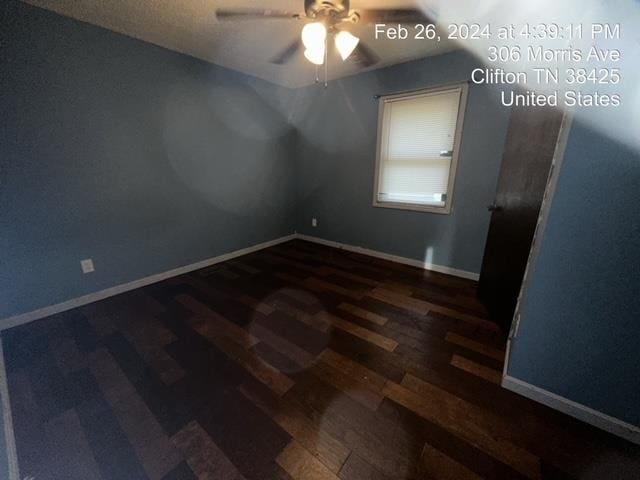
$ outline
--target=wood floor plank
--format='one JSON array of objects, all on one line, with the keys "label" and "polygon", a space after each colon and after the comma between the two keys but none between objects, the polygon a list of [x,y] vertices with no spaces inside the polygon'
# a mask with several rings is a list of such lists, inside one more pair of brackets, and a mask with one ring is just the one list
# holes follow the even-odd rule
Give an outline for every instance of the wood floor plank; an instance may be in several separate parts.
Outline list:
[{"label": "wood floor plank", "polygon": [[134,449],[148,476],[152,480],[161,479],[172,470],[184,459],[174,446],[162,428],[139,395],[135,394],[131,397],[122,399],[111,406],[122,428]]},{"label": "wood floor plank", "polygon": [[[81,425],[90,445],[100,469],[101,476],[105,479],[133,478],[138,479],[150,478],[148,474],[141,464],[142,460],[130,442],[108,402],[100,395],[92,396],[89,400],[78,405],[76,409]],[[65,455],[64,450],[56,449],[54,454]],[[36,478],[49,478],[48,473]]]},{"label": "wood floor plank", "polygon": [[166,385],[170,385],[174,383],[185,376],[185,372],[176,361],[167,354],[164,347],[178,338],[165,328],[160,327],[160,322],[154,319],[158,326],[153,328],[138,328],[134,327],[125,329],[123,333],[125,337],[134,347],[147,364],[154,370]]},{"label": "wood floor plank", "polygon": [[503,361],[505,356],[505,352],[491,347],[484,344],[452,332],[448,332],[445,338],[447,341],[461,346],[470,350],[472,350],[482,354],[500,361]]},{"label": "wood floor plank", "polygon": [[379,313],[390,318],[387,326],[395,328],[399,326],[415,330],[420,330],[443,339],[449,331],[475,340],[497,349],[503,349],[506,341],[504,334],[493,330],[488,330],[481,326],[456,318],[433,311],[424,316],[419,315],[373,298],[366,296],[356,304],[362,307]]},{"label": "wood floor plank", "polygon": [[184,461],[179,464],[170,472],[161,480],[198,480],[197,476],[193,472],[186,461]]},{"label": "wood floor plank", "polygon": [[227,263],[238,269],[250,274],[253,275],[260,273],[260,270],[252,266],[245,262],[238,260],[229,260]]},{"label": "wood floor plank", "polygon": [[469,296],[459,294],[459,292],[450,290],[445,292],[441,292],[433,288],[413,287],[411,295],[416,298],[458,311],[472,315],[481,319],[488,319],[489,316],[487,311],[477,299],[473,299]]},{"label": "wood floor plank", "polygon": [[[184,295],[198,303],[192,303],[192,307],[199,308],[202,314],[208,314],[208,311],[216,313],[227,320],[240,326],[252,321],[255,317],[263,315],[260,313],[236,299],[237,293],[234,287],[228,289],[229,281],[212,277],[206,279],[198,277],[197,275],[193,275],[186,278],[182,281],[183,284],[178,286],[174,295],[183,298]],[[209,311],[202,309],[203,305]]]},{"label": "wood floor plank", "polygon": [[322,321],[319,317],[301,310],[292,304],[292,302],[287,300],[287,296],[278,294],[267,300],[267,301],[273,308],[289,315],[297,320],[318,330],[324,333],[327,332],[330,327],[330,322]]},{"label": "wood floor plank", "polygon": [[230,269],[223,266],[220,267],[212,271],[212,275],[217,275],[224,278],[231,280],[235,280],[239,278],[241,276],[234,272]]},{"label": "wood floor plank", "polygon": [[486,319],[473,314],[466,313],[456,309],[436,304],[437,303],[430,303],[430,309],[432,312],[439,313],[467,322],[472,325],[482,328],[490,332],[500,333],[500,328],[494,323]]},{"label": "wood floor plank", "polygon": [[420,459],[421,465],[421,470],[426,474],[427,478],[435,480],[482,480],[482,478],[474,472],[469,469],[428,444],[425,444],[423,452]]},{"label": "wood floor plank", "polygon": [[257,323],[250,325],[249,329],[255,337],[266,343],[298,364],[302,369],[314,363],[315,357],[302,348],[268,329],[264,325]]},{"label": "wood floor plank", "polygon": [[[101,352],[92,358],[92,371],[115,415],[150,479],[160,479],[182,461],[182,457],[174,447],[158,422],[110,354],[106,352]],[[94,363],[100,361],[100,366]]]},{"label": "wood floor plank", "polygon": [[398,346],[398,342],[392,339],[383,336],[365,328],[347,321],[335,315],[323,311],[317,314],[318,317],[328,321],[334,326],[361,338],[388,351],[393,351]]},{"label": "wood floor plank", "polygon": [[501,480],[505,479],[520,480],[526,480],[527,477],[518,472],[508,465],[500,461],[484,451],[476,447],[464,439],[439,425],[428,420],[389,398],[385,398],[377,413],[385,417],[393,419],[404,426],[407,435],[411,436],[421,443],[417,454],[416,461],[418,465],[416,478],[421,478],[425,477],[420,459],[423,453],[423,449],[425,442],[436,448],[453,460],[465,466],[486,480]]},{"label": "wood floor plank", "polygon": [[188,320],[189,326],[203,337],[214,343],[219,338],[229,338],[238,344],[246,348],[253,346],[260,341],[244,329],[216,314],[207,316],[194,316]]},{"label": "wood floor plank", "polygon": [[277,334],[302,348],[311,354],[316,355],[320,353],[326,346],[329,340],[329,333],[318,330],[301,321],[296,318],[282,312],[277,311],[268,316],[259,318],[254,322],[262,325]]},{"label": "wood floor plank", "polygon": [[391,281],[387,281],[383,283],[380,287],[387,290],[409,297],[411,297],[414,291],[414,287],[398,281],[393,280]]},{"label": "wood floor plank", "polygon": [[324,430],[321,422],[315,422],[308,417],[296,403],[290,400],[272,397],[261,385],[254,382],[245,382],[238,388],[241,392],[269,416],[294,439],[334,473],[338,473],[351,451],[347,446]]},{"label": "wood floor plank", "polygon": [[349,280],[353,280],[360,283],[368,285],[372,287],[377,287],[380,283],[379,281],[359,275],[353,273],[342,269],[330,266],[323,265],[316,270],[316,273],[321,276],[327,276],[332,275],[341,276]]},{"label": "wood floor plank", "polygon": [[49,338],[49,346],[59,368],[63,373],[68,374],[83,369],[87,367],[87,361],[86,354],[80,352],[74,339],[68,333],[65,328],[63,332],[59,335],[54,335]]},{"label": "wood floor plank", "polygon": [[178,450],[181,451],[189,466],[199,479],[243,480],[247,480],[213,441],[200,425],[194,420],[189,423],[181,430],[174,435],[171,439]]},{"label": "wood floor plank", "polygon": [[313,305],[318,303],[317,297],[309,292],[295,287],[287,287],[279,290],[278,293],[285,295],[307,305]]},{"label": "wood floor plank", "polygon": [[185,319],[190,316],[183,317],[180,309],[179,317],[165,324],[179,339],[166,347],[167,353],[179,363],[182,368],[190,373],[168,389],[123,335],[114,335],[105,340],[105,344],[125,374],[165,429],[171,435],[184,426],[186,417],[192,418],[194,411],[189,408],[199,401],[200,396],[194,393],[191,397],[176,399],[175,395],[182,392],[184,385],[193,385],[200,381],[205,385],[214,385],[221,386],[237,383],[246,375],[246,371],[217,348],[209,341],[190,328]]},{"label": "wood floor plank", "polygon": [[276,422],[307,450],[332,472],[337,474],[348,457],[350,453],[350,449],[310,421],[307,418],[301,411],[294,411],[280,414],[275,418]]},{"label": "wood floor plank", "polygon": [[531,479],[541,479],[540,459],[523,448],[515,445],[507,439],[512,436],[510,430],[498,416],[482,410],[457,397],[426,383],[411,375],[406,375],[401,386],[392,382],[388,382],[384,390],[385,395],[392,400],[404,406],[430,421],[437,424],[459,436],[503,462],[511,466],[516,470]]},{"label": "wood floor plank", "polygon": [[277,272],[273,275],[277,278],[288,284],[296,285],[300,283],[302,279],[306,278],[308,276],[306,273],[300,278],[296,276],[286,272]]},{"label": "wood floor plank", "polygon": [[[270,418],[234,387],[216,385],[206,386],[198,383],[197,387],[205,387],[201,394],[205,408],[201,408],[194,418],[211,439],[244,476],[249,480],[259,480],[273,477],[276,470],[274,460],[290,441],[291,437]],[[257,381],[249,377],[253,381]]]},{"label": "wood floor plank", "polygon": [[312,273],[316,267],[307,264],[299,261],[292,260],[283,256],[272,251],[267,252],[261,252],[261,257],[262,256],[273,262],[277,264],[281,264],[290,266],[301,271]]},{"label": "wood floor plank", "polygon": [[[297,311],[304,312],[311,315],[316,313],[324,308],[322,297],[319,295],[306,290],[288,288],[278,288],[274,293],[269,293],[269,299],[274,298],[282,301],[287,305],[294,308]],[[297,292],[293,296],[292,292]]]},{"label": "wood floor plank", "polygon": [[362,293],[369,290],[372,287],[367,283],[362,283],[357,281],[353,279],[347,279],[340,275],[335,275],[331,274],[323,277],[324,280],[332,284],[340,286],[347,289],[357,291]]},{"label": "wood floor plank", "polygon": [[[49,452],[56,452],[46,443],[45,428],[41,422],[34,421],[39,412],[39,407],[33,391],[28,373],[24,368],[9,373],[8,380],[17,452],[19,456],[19,463],[20,471],[23,476],[33,476],[37,478],[45,475],[52,461],[49,457]],[[6,342],[6,337],[2,340]]]},{"label": "wood floor plank", "polygon": [[213,341],[217,338],[224,336],[231,338],[239,344],[247,348],[256,344],[259,340],[252,336],[244,329],[215,312],[202,303],[187,295],[179,295],[176,299],[179,303],[190,309],[196,316],[189,320],[191,326],[203,336]]},{"label": "wood floor plank", "polygon": [[88,320],[94,330],[99,337],[104,337],[110,335],[116,331],[116,327],[108,316],[104,313],[96,309],[94,314],[87,314]]},{"label": "wood floor plank", "polygon": [[316,277],[310,277],[304,280],[304,286],[314,291],[325,292],[325,291],[332,292],[336,293],[343,296],[355,299],[358,299],[362,297],[362,293],[358,291],[352,290],[329,282]]},{"label": "wood floor plank", "polygon": [[251,308],[265,315],[269,315],[274,311],[273,307],[267,304],[260,301],[249,295],[245,294],[242,294],[237,297],[238,301]]},{"label": "wood floor plank", "polygon": [[371,330],[395,341],[400,345],[393,351],[415,362],[436,367],[443,365],[448,365],[453,354],[460,354],[479,364],[498,370],[502,369],[502,362],[496,360],[445,341],[443,337],[433,334],[427,329],[418,329],[391,321],[386,326],[373,325],[359,317],[340,311],[335,312],[345,320]]},{"label": "wood floor plank", "polygon": [[324,362],[318,362],[309,369],[310,372],[341,391],[345,394],[370,410],[375,411],[385,396],[380,392],[369,388],[367,384],[350,377],[340,370]]},{"label": "wood floor plank", "polygon": [[367,293],[367,295],[378,300],[389,303],[396,306],[420,315],[425,315],[429,312],[431,305],[427,302],[422,301],[394,291],[378,287]]},{"label": "wood floor plank", "polygon": [[295,480],[338,480],[338,477],[299,443],[293,439],[285,449],[276,459],[277,463]]},{"label": "wood floor plank", "polygon": [[481,326],[488,330],[497,332],[499,328],[497,325],[484,319],[468,313],[462,312],[452,308],[436,304],[398,293],[394,291],[382,288],[376,288],[366,294],[383,302],[386,302],[414,313],[421,315],[425,315],[431,312],[441,313],[474,324],[472,325]]},{"label": "wood floor plank", "polygon": [[400,383],[406,372],[405,365],[392,361],[391,353],[357,336],[340,329],[333,329],[330,341],[327,347],[346,357],[361,364],[371,370],[386,378]]},{"label": "wood floor plank", "polygon": [[172,385],[187,374],[184,370],[172,357],[167,354],[163,347],[156,347],[142,346],[137,342],[135,337],[132,337],[125,334],[125,338],[133,345],[144,360],[156,373],[165,385]]},{"label": "wood floor plank", "polygon": [[300,371],[305,368],[268,344],[264,342],[261,342],[250,348],[250,351],[262,360],[275,368],[279,371],[289,376],[295,376],[295,373]]},{"label": "wood floor plank", "polygon": [[113,404],[117,403],[121,398],[129,398],[135,395],[135,388],[128,380],[126,376],[115,362],[111,354],[105,348],[101,348],[96,351],[91,353],[89,359],[89,368],[94,377],[97,381],[108,403]]},{"label": "wood floor plank", "polygon": [[453,355],[451,361],[451,365],[472,374],[482,378],[488,381],[500,385],[502,378],[502,374],[501,372],[477,363],[459,355]]},{"label": "wood floor plank", "polygon": [[147,314],[138,314],[133,318],[129,318],[120,326],[120,330],[127,332],[133,337],[136,337],[138,341],[146,346],[152,346],[163,347],[175,341],[177,337],[171,331],[164,327],[160,321],[154,316]]},{"label": "wood floor plank", "polygon": [[344,303],[339,304],[337,308],[343,310],[352,314],[360,317],[372,322],[378,325],[384,325],[387,323],[388,319],[385,317],[348,303],[342,302]]},{"label": "wood floor plank", "polygon": [[239,364],[258,380],[266,385],[279,395],[286,393],[294,384],[293,380],[272,366],[263,361],[256,355],[234,342],[224,337],[216,337],[214,340],[215,345],[229,357]]},{"label": "wood floor plank", "polygon": [[188,296],[178,296],[177,301],[201,314],[209,312],[209,316],[202,319],[198,317],[191,319],[190,323],[195,330],[210,341],[230,358],[237,363],[249,373],[280,395],[284,394],[295,383],[290,378],[262,360],[257,355],[246,349],[257,344],[259,340],[245,330],[228,321],[214,312],[208,310],[206,306]]},{"label": "wood floor plank", "polygon": [[378,391],[382,391],[386,383],[387,379],[381,375],[353,360],[330,349],[325,349],[319,357],[320,360],[339,370],[356,381],[367,385],[371,390]]},{"label": "wood floor plank", "polygon": [[51,450],[61,449],[67,453],[66,455],[56,455],[52,457],[53,463],[49,466],[56,475],[64,475],[68,478],[76,478],[86,480],[102,480],[99,468],[87,440],[75,410],[69,410],[44,424],[44,432]]},{"label": "wood floor plank", "polygon": [[347,460],[339,473],[340,479],[345,480],[392,480],[392,477],[388,476],[377,470],[377,469],[367,462],[356,453],[352,453]]},{"label": "wood floor plank", "polygon": [[296,378],[296,385],[286,396],[295,400],[301,405],[307,415],[321,424],[323,429],[342,442],[374,467],[393,478],[413,478],[414,467],[423,445],[416,443],[414,439],[405,435],[403,426],[392,419],[379,417],[376,413],[364,408],[357,402],[330,384],[307,372],[301,372]]}]

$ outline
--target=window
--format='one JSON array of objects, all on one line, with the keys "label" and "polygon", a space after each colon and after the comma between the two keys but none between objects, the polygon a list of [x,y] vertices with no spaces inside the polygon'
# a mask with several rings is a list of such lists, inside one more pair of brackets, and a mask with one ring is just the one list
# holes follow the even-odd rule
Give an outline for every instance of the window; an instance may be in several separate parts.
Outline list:
[{"label": "window", "polygon": [[378,136],[378,146],[374,195],[374,206],[444,213],[450,213],[456,167],[468,85],[464,84],[458,86],[426,90],[416,93],[380,97]]}]

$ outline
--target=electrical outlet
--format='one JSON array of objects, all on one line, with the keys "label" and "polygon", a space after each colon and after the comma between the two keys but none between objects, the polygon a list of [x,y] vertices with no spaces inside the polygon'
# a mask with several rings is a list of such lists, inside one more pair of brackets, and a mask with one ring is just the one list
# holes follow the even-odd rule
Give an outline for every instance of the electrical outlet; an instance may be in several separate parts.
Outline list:
[{"label": "electrical outlet", "polygon": [[317,227],[317,220],[316,218],[312,218],[312,223],[311,221],[312,227]]},{"label": "electrical outlet", "polygon": [[80,261],[82,270],[84,274],[94,272],[94,267],[92,259],[85,259]]}]

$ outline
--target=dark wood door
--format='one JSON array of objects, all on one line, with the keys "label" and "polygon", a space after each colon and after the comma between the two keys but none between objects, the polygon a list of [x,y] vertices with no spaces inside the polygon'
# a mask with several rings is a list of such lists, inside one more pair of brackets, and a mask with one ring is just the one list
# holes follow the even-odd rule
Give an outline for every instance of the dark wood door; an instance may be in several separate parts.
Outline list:
[{"label": "dark wood door", "polygon": [[561,111],[548,107],[514,107],[511,114],[499,180],[494,204],[488,207],[492,212],[479,283],[479,293],[493,319],[506,331],[510,328],[517,301],[550,170],[563,116]]}]

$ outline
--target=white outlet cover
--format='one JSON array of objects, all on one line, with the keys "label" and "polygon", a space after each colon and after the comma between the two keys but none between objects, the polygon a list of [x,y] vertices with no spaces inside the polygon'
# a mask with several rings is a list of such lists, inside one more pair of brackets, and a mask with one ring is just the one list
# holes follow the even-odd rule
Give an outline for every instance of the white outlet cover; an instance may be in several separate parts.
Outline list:
[{"label": "white outlet cover", "polygon": [[92,259],[85,259],[80,261],[82,270],[85,274],[87,273],[94,272],[94,267]]}]

